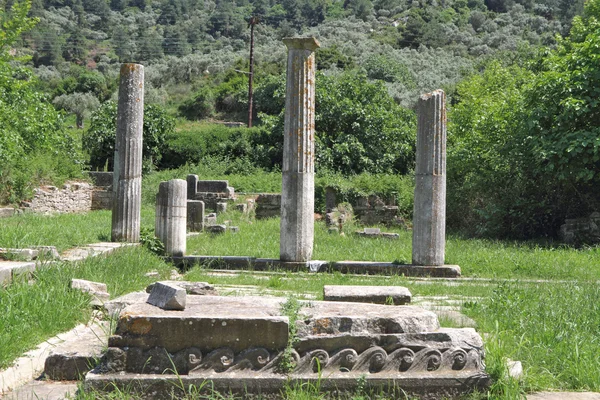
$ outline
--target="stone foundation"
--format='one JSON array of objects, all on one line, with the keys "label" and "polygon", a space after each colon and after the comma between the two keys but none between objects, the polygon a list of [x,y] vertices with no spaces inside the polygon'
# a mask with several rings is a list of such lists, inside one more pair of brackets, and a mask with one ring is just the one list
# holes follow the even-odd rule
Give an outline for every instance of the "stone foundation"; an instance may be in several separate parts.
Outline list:
[{"label": "stone foundation", "polygon": [[143,303],[132,304],[121,311],[115,335],[109,339],[109,347],[99,366],[85,377],[85,390],[111,390],[127,388],[142,393],[144,398],[159,399],[168,398],[180,383],[202,387],[202,381],[211,380],[211,389],[244,394],[263,394],[277,397],[286,385],[305,382],[318,383],[322,391],[353,392],[362,383],[367,390],[398,394],[405,393],[424,399],[457,397],[471,391],[485,389],[490,383],[483,361],[483,341],[473,329],[441,329],[435,314],[417,307],[317,301],[301,303],[297,313],[297,339],[292,348],[288,348],[289,320],[281,311],[285,298],[244,297],[188,296],[186,309],[182,311],[168,311]]}]

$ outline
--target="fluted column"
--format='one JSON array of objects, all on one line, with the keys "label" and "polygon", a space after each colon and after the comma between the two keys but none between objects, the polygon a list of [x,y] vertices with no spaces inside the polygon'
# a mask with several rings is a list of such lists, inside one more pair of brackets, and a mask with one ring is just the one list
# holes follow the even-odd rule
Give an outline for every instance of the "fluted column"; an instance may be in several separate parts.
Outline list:
[{"label": "fluted column", "polygon": [[165,249],[165,254],[173,256],[181,256],[185,255],[186,249],[187,201],[187,181],[180,179],[169,180],[159,183],[159,190],[156,199],[155,230],[155,234],[164,245]]},{"label": "fluted column", "polygon": [[282,176],[281,218],[280,235],[280,260],[285,261],[302,262],[310,260],[312,256],[314,235],[314,158],[315,76],[315,50],[320,46],[315,38],[287,38],[283,40],[288,49],[285,118]]},{"label": "fluted column", "polygon": [[445,94],[441,89],[421,96],[418,102],[418,128],[416,154],[415,184],[413,223],[413,239],[412,262],[416,265],[422,265],[439,266],[444,265],[445,257],[446,188],[446,119]]},{"label": "fluted column", "polygon": [[115,147],[114,162],[112,224],[111,237],[113,241],[138,242],[140,235],[141,195],[142,165],[142,143],[143,121],[144,91],[144,69],[142,65],[136,64],[123,64],[121,67],[118,106],[116,140]]}]

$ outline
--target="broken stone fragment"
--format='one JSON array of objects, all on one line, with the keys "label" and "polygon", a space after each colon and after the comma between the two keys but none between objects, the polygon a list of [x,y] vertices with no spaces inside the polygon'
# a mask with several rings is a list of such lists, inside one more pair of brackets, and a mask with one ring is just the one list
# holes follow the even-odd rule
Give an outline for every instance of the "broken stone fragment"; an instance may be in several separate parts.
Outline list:
[{"label": "broken stone fragment", "polygon": [[167,281],[162,281],[160,282],[156,282],[153,287],[148,298],[147,303],[156,306],[165,310],[184,310],[186,305],[186,290]]},{"label": "broken stone fragment", "polygon": [[[200,282],[178,281],[162,281],[162,283],[167,283],[174,286],[181,288],[185,290],[187,294],[192,295],[219,295],[216,291],[213,286],[206,282]],[[156,283],[152,283],[146,287],[146,293],[151,293]]]},{"label": "broken stone fragment", "polygon": [[94,306],[100,306],[104,303],[110,299],[110,294],[108,293],[106,284],[102,283],[94,282],[81,279],[72,279],[71,284],[71,288],[74,289],[79,290],[83,292],[88,293],[93,297],[90,303]]},{"label": "broken stone fragment", "polygon": [[225,233],[227,229],[227,226],[218,224],[219,225],[210,225],[206,227],[207,232],[215,234],[218,234]]},{"label": "broken stone fragment", "polygon": [[411,299],[411,293],[406,287],[394,286],[359,286],[325,285],[323,290],[324,292],[324,300],[329,301],[359,302],[366,303],[397,305],[402,305],[410,303]]}]

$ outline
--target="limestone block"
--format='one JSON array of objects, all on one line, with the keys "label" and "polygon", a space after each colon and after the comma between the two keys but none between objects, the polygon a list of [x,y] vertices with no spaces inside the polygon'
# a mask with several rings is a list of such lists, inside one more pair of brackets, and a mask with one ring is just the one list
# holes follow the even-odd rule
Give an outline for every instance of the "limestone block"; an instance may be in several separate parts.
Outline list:
[{"label": "limestone block", "polygon": [[403,305],[411,302],[411,293],[406,287],[394,286],[355,286],[325,285],[323,290],[324,294],[324,300],[329,301],[338,301],[355,302],[394,305]]},{"label": "limestone block", "polygon": [[186,176],[187,188],[187,199],[195,199],[196,192],[198,191],[198,175],[190,174]]},{"label": "limestone block", "polygon": [[110,299],[110,294],[108,293],[106,284],[97,282],[90,281],[79,279],[72,279],[71,284],[71,288],[84,292],[89,293],[92,297],[91,305],[101,305],[106,302]]},{"label": "limestone block", "polygon": [[225,202],[220,202],[216,203],[216,210],[217,214],[225,213],[227,210],[227,203]]},{"label": "limestone block", "polygon": [[10,283],[12,280],[12,269],[9,267],[0,265],[0,286],[3,285]]},{"label": "limestone block", "polygon": [[215,225],[217,221],[217,217],[216,213],[210,213],[204,217],[204,221],[205,225]]},{"label": "limestone block", "polygon": [[197,192],[204,192],[223,193],[228,192],[229,185],[227,180],[199,180],[197,183]]},{"label": "limestone block", "polygon": [[53,349],[45,361],[44,372],[45,377],[54,380],[77,380],[84,376],[88,371],[92,370],[101,356],[103,350],[106,346],[108,339],[109,326],[105,325],[101,326],[95,325],[90,325],[81,330],[77,335],[70,338]]},{"label": "limestone block", "polygon": [[11,207],[0,207],[0,218],[5,217],[9,217],[14,215],[15,213],[15,209]]},{"label": "limestone block", "polygon": [[184,310],[186,306],[186,290],[178,286],[176,286],[166,281],[155,282],[147,302],[152,305],[156,306],[165,310]]},{"label": "limestone block", "polygon": [[188,231],[193,232],[199,232],[203,230],[204,225],[204,221],[205,205],[203,201],[195,200],[187,200],[187,227]]},{"label": "limestone block", "polygon": [[[184,289],[186,292],[186,294],[193,295],[218,295],[217,291],[215,290],[214,286],[206,282],[200,282],[178,281],[162,281],[160,282],[165,283]],[[146,289],[147,294],[151,292],[155,285],[155,283],[151,283],[153,284],[148,285]]]}]

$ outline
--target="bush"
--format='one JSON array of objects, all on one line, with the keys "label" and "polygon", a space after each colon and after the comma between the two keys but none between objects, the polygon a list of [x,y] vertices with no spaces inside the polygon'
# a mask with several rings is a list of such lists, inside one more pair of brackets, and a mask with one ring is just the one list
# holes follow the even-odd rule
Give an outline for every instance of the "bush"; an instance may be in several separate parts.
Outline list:
[{"label": "bush", "polygon": [[221,124],[186,125],[168,137],[160,168],[176,168],[186,164],[201,164],[207,157],[228,160],[232,171],[242,172],[246,171],[249,173],[258,167],[269,167],[268,162],[265,158],[264,147],[261,143],[263,136],[267,134],[260,128],[229,128]]},{"label": "bush", "polygon": [[[316,169],[336,171],[349,175],[365,172],[376,173],[406,173],[413,168],[414,161],[416,122],[414,112],[397,105],[381,82],[369,82],[364,74],[353,72],[346,72],[338,76],[328,76],[318,73],[316,84],[315,128],[316,132]],[[263,137],[265,146],[271,153],[271,159],[281,164],[281,156],[274,153],[281,151],[283,141],[284,115],[282,110],[277,116],[260,115],[270,134]],[[281,95],[285,90],[272,90],[275,95]]]},{"label": "bush", "polygon": [[[113,167],[114,149],[116,134],[117,103],[110,101],[100,106],[91,116],[90,127],[84,134],[82,138],[84,148],[89,152],[91,169],[102,169],[107,168],[111,171]],[[156,167],[160,162],[165,149],[166,137],[174,131],[175,122],[162,107],[154,104],[144,104],[143,142],[143,170],[146,172]]]},{"label": "bush", "polygon": [[204,86],[194,94],[192,99],[190,99],[181,104],[178,110],[182,116],[190,120],[198,120],[207,118],[213,116],[215,111],[215,99],[212,91],[208,86]]}]

